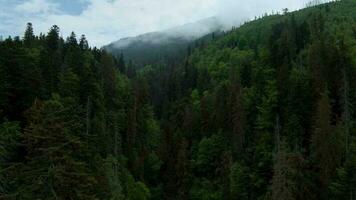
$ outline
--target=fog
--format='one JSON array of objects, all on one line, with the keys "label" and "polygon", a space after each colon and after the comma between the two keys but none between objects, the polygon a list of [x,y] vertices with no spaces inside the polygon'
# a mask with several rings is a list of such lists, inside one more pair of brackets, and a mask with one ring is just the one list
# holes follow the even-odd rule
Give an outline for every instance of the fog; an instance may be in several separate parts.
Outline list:
[{"label": "fog", "polygon": [[[61,28],[61,32],[64,37],[68,36],[72,30],[78,35],[85,34],[90,42],[91,46],[101,46],[117,40],[121,38],[131,37],[150,32],[162,31],[185,37],[196,37],[208,32],[220,26],[226,29],[232,26],[237,26],[243,22],[252,19],[256,16],[260,16],[265,13],[280,12],[282,9],[287,8],[292,11],[305,7],[309,0],[194,0],[75,0],[82,3],[75,7],[75,14],[67,8],[72,7],[69,1],[39,0],[0,0],[0,35],[6,36],[9,35],[22,35],[26,22],[32,22],[36,33],[46,33],[51,26],[55,24]],[[193,24],[200,20],[208,19],[213,17],[217,19],[213,22],[201,23]]]},{"label": "fog", "polygon": [[123,48],[135,42],[141,42],[159,44],[170,42],[170,38],[182,38],[188,40],[193,40],[215,31],[224,31],[229,30],[233,27],[237,27],[246,22],[262,16],[266,14],[271,14],[282,13],[282,10],[286,8],[291,12],[309,6],[320,4],[327,1],[315,0],[311,1],[301,0],[287,0],[283,1],[277,0],[278,1],[264,0],[244,1],[234,0],[223,0],[216,3],[215,8],[210,17],[193,22],[181,25],[168,29],[158,30],[160,32],[152,32],[148,34],[146,33],[138,36],[121,39],[114,43],[114,48]]}]

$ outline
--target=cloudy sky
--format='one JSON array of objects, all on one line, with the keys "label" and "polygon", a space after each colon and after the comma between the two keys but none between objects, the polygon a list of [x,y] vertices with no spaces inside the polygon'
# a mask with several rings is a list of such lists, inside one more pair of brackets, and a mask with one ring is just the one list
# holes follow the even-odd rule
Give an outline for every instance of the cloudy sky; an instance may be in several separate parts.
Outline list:
[{"label": "cloudy sky", "polygon": [[284,7],[293,10],[304,7],[309,0],[0,0],[0,34],[4,37],[18,35],[22,35],[27,22],[32,22],[36,33],[42,32],[46,33],[51,26],[55,24],[61,28],[61,33],[65,38],[72,30],[78,35],[85,34],[90,42],[91,46],[101,46],[124,37],[133,36],[143,33],[162,30],[192,22],[212,16],[218,16],[227,21],[237,21],[243,19],[252,19],[255,15],[260,15],[266,12],[281,11]]}]

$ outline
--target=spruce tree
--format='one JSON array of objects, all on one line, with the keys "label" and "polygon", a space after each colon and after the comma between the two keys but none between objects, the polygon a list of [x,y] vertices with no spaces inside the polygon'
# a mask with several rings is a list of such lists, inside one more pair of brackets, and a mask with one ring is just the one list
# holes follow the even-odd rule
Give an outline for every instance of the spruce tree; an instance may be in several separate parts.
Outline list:
[{"label": "spruce tree", "polygon": [[275,157],[274,165],[273,170],[274,174],[273,175],[271,189],[272,196],[272,200],[277,200],[281,199],[288,200],[295,200],[296,198],[297,187],[296,184],[293,179],[293,169],[294,171],[291,161],[291,155],[288,151],[286,146],[286,142],[282,140],[278,151]]},{"label": "spruce tree", "polygon": [[32,23],[27,23],[27,25],[24,36],[23,41],[25,46],[30,48],[31,47],[34,45],[35,38],[33,30]]},{"label": "spruce tree", "polygon": [[18,188],[18,198],[23,199],[69,199],[73,198],[78,199],[96,199],[94,194],[96,181],[84,160],[85,156],[83,149],[83,132],[83,124],[80,119],[80,115],[78,112],[78,107],[69,100],[62,99],[58,96],[54,96],[52,99],[44,102],[36,101],[28,113],[28,125],[23,136],[25,148],[27,153],[26,160],[26,165],[22,166],[20,172],[19,176],[15,179],[21,187]]},{"label": "spruce tree", "polygon": [[79,46],[81,49],[82,50],[88,50],[89,49],[89,45],[85,35],[82,35],[79,42]]},{"label": "spruce tree", "polygon": [[316,112],[314,130],[312,137],[312,158],[315,165],[319,180],[322,186],[321,189],[323,190],[330,183],[331,179],[335,172],[335,170],[339,164],[341,158],[340,151],[340,139],[337,132],[335,127],[331,123],[331,110],[330,101],[327,92],[324,92],[321,97],[318,103],[317,114]]}]

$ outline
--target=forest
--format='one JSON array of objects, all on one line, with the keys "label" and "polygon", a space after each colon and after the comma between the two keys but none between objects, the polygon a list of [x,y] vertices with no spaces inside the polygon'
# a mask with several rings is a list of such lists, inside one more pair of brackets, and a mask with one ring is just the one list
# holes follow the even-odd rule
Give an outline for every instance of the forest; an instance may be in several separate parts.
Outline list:
[{"label": "forest", "polygon": [[46,34],[34,35],[35,24],[28,23],[23,36],[0,39],[0,199],[9,200],[185,200],[331,200],[356,199],[356,91],[356,0],[343,0],[305,8],[298,11],[265,15],[221,33],[213,33],[193,42],[175,59],[158,58],[143,66],[125,58],[125,52],[108,52],[104,49],[89,47],[85,34],[78,37],[74,32],[67,38],[62,38],[59,26],[53,25]]}]

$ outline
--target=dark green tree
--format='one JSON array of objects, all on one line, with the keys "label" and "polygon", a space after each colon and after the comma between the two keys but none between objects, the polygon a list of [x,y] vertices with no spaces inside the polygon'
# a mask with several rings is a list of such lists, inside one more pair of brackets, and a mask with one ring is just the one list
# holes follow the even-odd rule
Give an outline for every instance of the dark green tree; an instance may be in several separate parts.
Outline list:
[{"label": "dark green tree", "polygon": [[334,174],[336,169],[339,165],[341,157],[340,150],[341,146],[339,137],[335,127],[331,123],[331,110],[330,101],[328,96],[326,92],[324,92],[321,97],[319,101],[316,115],[315,120],[314,130],[312,138],[312,158],[316,168],[318,174],[318,178],[322,186],[321,189],[326,189],[325,187],[330,183],[331,179]]},{"label": "dark green tree", "polygon": [[32,23],[27,23],[27,25],[24,36],[23,41],[25,46],[30,48],[31,47],[34,45],[35,39],[34,33],[33,30]]}]

